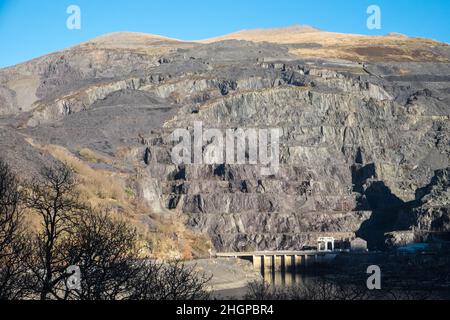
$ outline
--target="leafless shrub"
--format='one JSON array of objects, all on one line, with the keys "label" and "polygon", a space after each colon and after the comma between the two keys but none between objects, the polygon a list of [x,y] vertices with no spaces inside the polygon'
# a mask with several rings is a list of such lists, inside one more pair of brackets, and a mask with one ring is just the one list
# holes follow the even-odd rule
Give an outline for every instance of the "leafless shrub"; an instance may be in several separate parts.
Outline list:
[{"label": "leafless shrub", "polygon": [[263,281],[258,281],[250,283],[247,288],[247,293],[245,298],[251,300],[360,300],[369,299],[370,295],[367,288],[351,284],[345,284],[339,281],[329,279],[322,276],[316,278],[313,280],[302,284],[285,287],[279,287],[271,285]]},{"label": "leafless shrub", "polygon": [[186,266],[182,261],[173,261],[166,263],[159,263],[147,261],[140,266],[138,276],[133,280],[131,294],[129,298],[133,300],[204,300],[209,298],[210,296],[206,289],[207,284],[211,279],[196,271],[194,266]]},{"label": "leafless shrub", "polygon": [[416,300],[439,299],[448,299],[449,278],[450,270],[450,257],[443,253],[438,255],[406,255],[402,256],[394,255],[387,256],[380,262],[382,285],[381,290],[369,290],[366,285],[367,277],[365,272],[367,267],[365,263],[348,266],[344,269],[332,269],[327,275],[314,276],[300,285],[295,285],[287,287],[275,287],[261,281],[248,284],[246,299],[267,300],[389,300]]},{"label": "leafless shrub", "polygon": [[247,291],[243,299],[250,300],[288,300],[288,292],[283,288],[277,287],[270,284],[263,280],[257,280],[249,283],[247,287]]}]

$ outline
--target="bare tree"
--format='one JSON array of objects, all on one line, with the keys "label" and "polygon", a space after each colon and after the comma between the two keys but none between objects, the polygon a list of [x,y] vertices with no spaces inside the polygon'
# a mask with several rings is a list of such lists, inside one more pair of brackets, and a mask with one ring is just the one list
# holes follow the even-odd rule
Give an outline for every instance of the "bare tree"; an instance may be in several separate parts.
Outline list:
[{"label": "bare tree", "polygon": [[26,267],[24,262],[29,256],[29,250],[22,222],[23,211],[22,204],[22,194],[19,189],[19,182],[15,175],[4,161],[0,160],[0,300],[11,299],[19,299],[25,296],[28,292],[29,281]]},{"label": "bare tree", "polygon": [[21,198],[19,190],[18,180],[7,164],[4,161],[0,160],[0,258],[7,254],[6,249],[14,240],[17,237],[20,226],[21,213],[20,202]]},{"label": "bare tree", "polygon": [[321,301],[326,300],[367,300],[377,298],[365,286],[365,281],[360,282],[364,285],[354,283],[342,278],[332,278],[321,275],[310,279],[310,281],[305,282],[300,285],[294,285],[287,287],[279,287],[265,283],[264,280],[249,283],[247,290],[246,299],[253,300],[317,300]]},{"label": "bare tree", "polygon": [[79,267],[81,271],[81,286],[80,290],[67,291],[66,299],[95,300],[117,300],[121,299],[138,300],[175,300],[204,299],[209,296],[205,289],[206,283],[210,280],[191,267],[187,267],[184,263],[177,261],[165,263],[159,263],[147,258],[140,257],[137,245],[138,239],[136,231],[124,221],[112,218],[106,213],[93,210],[86,210],[80,217],[79,221],[74,228],[73,235],[66,245],[70,263]]},{"label": "bare tree", "polygon": [[248,283],[247,287],[247,291],[244,297],[245,300],[286,300],[288,297],[288,292],[283,288],[278,287],[274,286],[263,280],[256,280]]},{"label": "bare tree", "polygon": [[195,266],[188,266],[181,261],[172,261],[164,263],[158,263],[150,261],[144,261],[139,267],[139,272],[133,280],[131,287],[131,294],[129,299],[136,300],[203,300],[208,299],[210,295],[206,287],[211,278],[206,276],[200,272],[196,271]]},{"label": "bare tree", "polygon": [[138,274],[138,261],[137,235],[135,229],[129,226],[126,222],[111,218],[107,213],[100,213],[90,209],[83,212],[73,231],[73,235],[70,240],[66,242],[66,249],[70,264],[80,266],[81,274],[81,290],[67,291],[65,297],[70,299],[93,300],[115,300],[125,298],[129,293],[129,284]]},{"label": "bare tree", "polygon": [[205,289],[206,284],[212,279],[204,275],[195,270],[195,266],[188,266],[180,261],[172,261],[161,266],[161,271],[158,278],[159,288],[158,300],[203,300],[208,298],[209,296]]},{"label": "bare tree", "polygon": [[358,283],[341,278],[332,278],[321,276],[307,282],[301,286],[295,286],[288,289],[288,296],[290,300],[363,300],[367,300],[375,298],[370,294],[372,293],[367,288],[364,281],[358,281]]},{"label": "bare tree", "polygon": [[28,206],[40,216],[42,224],[42,229],[37,236],[35,240],[35,249],[32,269],[34,273],[36,281],[36,291],[40,294],[40,299],[44,300],[49,298],[60,299],[60,293],[58,292],[64,288],[64,280],[68,277],[66,270],[70,264],[67,259],[64,241],[72,235],[76,217],[83,208],[79,201],[75,188],[76,184],[71,169],[64,164],[60,163],[54,165],[43,169],[40,176],[33,181],[30,186],[30,191],[27,200]]}]

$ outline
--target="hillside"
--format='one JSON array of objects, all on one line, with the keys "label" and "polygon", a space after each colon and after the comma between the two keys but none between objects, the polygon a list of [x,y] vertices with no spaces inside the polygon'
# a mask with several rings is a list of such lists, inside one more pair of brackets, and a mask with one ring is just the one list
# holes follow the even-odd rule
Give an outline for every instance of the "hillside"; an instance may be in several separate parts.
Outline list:
[{"label": "hillside", "polygon": [[[0,70],[0,150],[2,156],[25,178],[33,177],[43,164],[57,159],[70,163],[83,182],[83,195],[94,204],[107,207],[136,224],[157,255],[192,257],[206,255],[211,243],[217,250],[290,249],[314,244],[318,235],[332,235],[340,239],[362,236],[374,247],[382,247],[385,232],[410,229],[420,221],[426,221],[426,228],[447,231],[449,223],[432,222],[437,219],[448,219],[448,201],[435,200],[433,210],[440,213],[422,217],[424,211],[413,206],[426,195],[421,194],[438,174],[450,166],[450,49],[448,44],[396,34],[380,37],[331,33],[304,26],[296,26],[291,28],[243,31],[212,39],[190,42],[137,33],[113,33],[25,63]],[[211,128],[282,128],[280,173],[273,176],[261,176],[259,168],[252,165],[175,165],[171,160],[171,133],[178,128],[192,128],[196,120]],[[429,197],[442,197],[447,193],[430,191]],[[405,210],[412,210],[406,220],[402,219]]]}]

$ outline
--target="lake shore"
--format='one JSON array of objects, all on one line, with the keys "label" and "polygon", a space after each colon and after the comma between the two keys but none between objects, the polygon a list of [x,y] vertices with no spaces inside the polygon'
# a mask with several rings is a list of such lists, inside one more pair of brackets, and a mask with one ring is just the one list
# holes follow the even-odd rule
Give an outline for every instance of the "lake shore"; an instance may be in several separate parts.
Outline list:
[{"label": "lake shore", "polygon": [[191,261],[186,264],[193,265],[198,272],[204,273],[208,277],[212,277],[208,285],[208,289],[216,299],[226,298],[231,296],[237,298],[243,294],[248,283],[253,281],[262,279],[260,273],[254,270],[252,263],[246,260],[231,258],[215,258],[211,259],[200,259]]}]

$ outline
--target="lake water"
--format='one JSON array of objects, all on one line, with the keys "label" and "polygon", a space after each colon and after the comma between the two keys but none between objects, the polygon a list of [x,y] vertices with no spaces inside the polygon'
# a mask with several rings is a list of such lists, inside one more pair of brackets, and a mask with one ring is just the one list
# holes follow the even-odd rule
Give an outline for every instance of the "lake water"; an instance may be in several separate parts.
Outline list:
[{"label": "lake water", "polygon": [[[268,283],[274,286],[281,287],[287,287],[295,285],[297,286],[301,286],[306,283],[313,282],[316,275],[312,274],[309,272],[295,272],[273,271],[266,270],[261,272],[262,278]],[[218,299],[243,299],[247,291],[246,286],[241,288],[230,289],[220,290],[214,292],[213,296]]]}]

